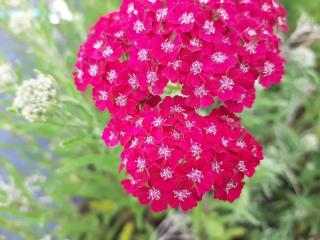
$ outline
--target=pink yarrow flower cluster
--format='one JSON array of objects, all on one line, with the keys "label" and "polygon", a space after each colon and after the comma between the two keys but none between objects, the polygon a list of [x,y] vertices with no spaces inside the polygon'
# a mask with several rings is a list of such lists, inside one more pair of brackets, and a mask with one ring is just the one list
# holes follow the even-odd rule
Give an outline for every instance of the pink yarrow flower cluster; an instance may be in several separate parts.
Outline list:
[{"label": "pink yarrow flower cluster", "polygon": [[[274,33],[275,26],[285,29],[285,9],[275,0],[123,0],[120,10],[101,17],[90,30],[87,40],[80,48],[76,65],[75,83],[79,91],[86,91],[88,86],[92,86],[92,96],[97,108],[101,111],[107,110],[112,116],[103,133],[103,138],[109,148],[119,144],[123,147],[120,170],[125,169],[128,178],[122,181],[122,185],[128,193],[138,198],[141,204],[150,204],[152,211],[162,211],[170,207],[175,208],[179,207],[186,211],[196,206],[204,194],[214,191],[214,198],[232,202],[239,197],[244,184],[244,177],[253,175],[256,167],[263,158],[262,147],[254,137],[241,126],[240,119],[234,114],[252,106],[255,98],[255,80],[266,88],[280,82],[284,72],[284,60],[280,56],[279,44],[280,40]],[[199,109],[205,109],[207,116],[199,116]]]},{"label": "pink yarrow flower cluster", "polygon": [[195,206],[204,194],[214,190],[214,197],[218,199],[233,201],[238,198],[244,184],[243,180],[245,175],[251,177],[255,168],[263,158],[261,146],[251,134],[241,127],[240,120],[223,106],[212,111],[209,116],[201,117],[189,106],[187,98],[177,96],[175,97],[165,97],[157,107],[146,105],[137,115],[129,115],[124,118],[112,118],[103,134],[103,138],[110,148],[119,142],[125,147],[121,156],[122,160],[120,170],[124,168],[130,177],[122,182],[126,191],[139,199],[142,204],[150,203],[152,210],[157,211],[165,210],[169,206],[174,208],[179,206],[184,210],[188,210]]}]

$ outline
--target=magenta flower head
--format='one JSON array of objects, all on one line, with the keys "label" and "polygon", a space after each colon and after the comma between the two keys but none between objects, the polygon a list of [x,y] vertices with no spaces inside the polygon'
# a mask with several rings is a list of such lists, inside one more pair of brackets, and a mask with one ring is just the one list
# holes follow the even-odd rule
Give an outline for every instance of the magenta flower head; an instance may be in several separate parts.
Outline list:
[{"label": "magenta flower head", "polygon": [[[123,0],[120,10],[101,17],[91,28],[87,39],[80,48],[76,65],[75,83],[79,91],[85,91],[89,85],[92,89],[93,100],[100,111],[109,111],[111,118],[104,131],[102,137],[108,147],[123,146],[121,157],[120,171],[124,170],[128,177],[122,183],[127,193],[139,199],[141,204],[149,204],[153,211],[163,211],[169,207],[182,209],[186,211],[196,206],[205,194],[213,192],[214,198],[231,202],[238,198],[244,185],[244,176],[251,177],[263,157],[262,148],[258,141],[246,130],[241,126],[241,121],[235,114],[253,106],[255,98],[255,80],[267,89],[273,84],[279,84],[283,75],[285,60],[280,57],[279,39],[274,32],[276,28],[286,29],[284,8],[275,0]],[[200,111],[207,113],[199,115]]]}]

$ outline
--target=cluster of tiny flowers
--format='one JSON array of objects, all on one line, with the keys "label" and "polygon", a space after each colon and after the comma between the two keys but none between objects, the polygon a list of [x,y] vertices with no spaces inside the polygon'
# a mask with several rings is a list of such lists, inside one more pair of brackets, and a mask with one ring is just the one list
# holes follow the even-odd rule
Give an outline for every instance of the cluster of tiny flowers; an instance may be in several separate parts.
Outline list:
[{"label": "cluster of tiny flowers", "polygon": [[21,10],[19,10],[11,14],[9,20],[9,24],[8,25],[10,30],[15,34],[20,35],[18,34],[28,33],[28,32],[32,27],[33,15],[31,11]]},{"label": "cluster of tiny flowers", "polygon": [[25,2],[25,0],[8,0],[7,3],[10,7],[18,7],[24,4]]},{"label": "cluster of tiny flowers", "polygon": [[[53,235],[49,234],[47,234],[40,239],[41,240],[52,240],[56,239]],[[70,238],[66,238],[63,240],[70,240]]]},{"label": "cluster of tiny flowers", "polygon": [[[85,91],[88,86],[92,87],[93,100],[100,111],[108,110],[113,115],[103,134],[103,138],[108,146],[112,147],[120,143],[124,147],[120,170],[125,169],[128,178],[122,182],[127,192],[139,199],[142,204],[150,204],[152,211],[163,211],[169,206],[188,210],[195,206],[204,194],[213,190],[215,199],[233,201],[238,198],[244,184],[243,180],[244,176],[252,176],[255,168],[263,158],[262,148],[252,135],[242,128],[240,121],[234,114],[252,106],[255,98],[255,84],[256,80],[266,88],[279,83],[284,73],[284,60],[279,55],[279,46],[280,40],[274,33],[275,26],[285,28],[285,9],[275,0],[141,0],[124,0],[119,11],[101,17],[91,29],[87,40],[80,48],[76,65],[75,83],[79,91]],[[180,96],[166,96],[166,89],[174,84],[181,87]],[[218,107],[205,117],[197,115],[198,109],[212,107],[215,103]]]},{"label": "cluster of tiny flowers", "polygon": [[7,87],[10,86],[14,85],[16,81],[16,76],[11,66],[7,64],[1,64],[0,67],[0,92]]},{"label": "cluster of tiny flowers", "polygon": [[112,118],[103,134],[103,138],[110,148],[119,142],[125,147],[121,156],[122,160],[120,170],[125,168],[129,178],[123,181],[122,183],[127,192],[138,198],[142,204],[150,203],[152,211],[161,211],[166,209],[169,205],[174,208],[179,207],[184,210],[188,210],[197,205],[197,201],[201,200],[202,196],[214,189],[214,197],[218,199],[233,201],[238,198],[244,184],[243,180],[245,175],[252,176],[255,168],[262,158],[262,148],[252,135],[241,127],[239,119],[224,107],[220,107],[214,110],[207,117],[200,116],[189,106],[187,98],[178,96],[174,97],[165,97],[157,107],[147,105],[135,115],[128,115],[124,118]]},{"label": "cluster of tiny flowers", "polygon": [[67,3],[63,0],[55,0],[51,2],[50,7],[51,12],[49,18],[51,23],[54,24],[58,24],[64,21],[72,21],[73,17],[73,15],[72,13],[68,7]]},{"label": "cluster of tiny flowers", "polygon": [[23,188],[19,188],[15,183],[14,179],[7,180],[0,178],[0,207],[7,207],[13,205],[18,205],[20,210],[24,211],[28,211],[30,208],[30,204],[26,196],[24,196],[24,190],[31,196],[36,199],[37,199],[40,204],[48,205],[52,203],[52,199],[44,195],[41,189],[41,185],[46,179],[46,177],[41,175],[32,175],[27,177],[23,183]]},{"label": "cluster of tiny flowers", "polygon": [[10,181],[4,181],[6,180],[0,178],[0,208],[5,207],[7,207],[14,204],[18,204],[21,211],[27,211],[28,209],[28,199],[24,196],[23,195],[21,190],[17,188],[17,187],[13,179],[10,179]]},{"label": "cluster of tiny flowers", "polygon": [[16,93],[16,97],[14,101],[13,106],[17,111],[19,111],[24,118],[31,122],[42,121],[46,121],[48,116],[48,109],[57,103],[57,95],[55,87],[52,79],[50,76],[38,75],[39,76],[35,79],[24,81],[22,85],[18,87]]}]

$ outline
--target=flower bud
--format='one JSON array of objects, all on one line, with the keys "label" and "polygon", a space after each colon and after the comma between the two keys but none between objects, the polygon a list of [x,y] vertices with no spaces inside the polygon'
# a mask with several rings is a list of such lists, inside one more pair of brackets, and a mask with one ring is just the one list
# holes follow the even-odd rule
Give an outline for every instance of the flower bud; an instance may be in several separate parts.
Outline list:
[{"label": "flower bud", "polygon": [[31,12],[29,11],[17,11],[10,16],[9,23],[9,27],[10,29],[13,33],[19,35],[17,34],[27,33],[28,31],[32,26],[32,22],[33,16]]},{"label": "flower bud", "polygon": [[50,76],[38,75],[37,79],[26,80],[22,85],[17,88],[16,97],[14,101],[13,107],[20,112],[22,116],[26,119],[31,122],[42,121],[47,121],[49,108],[57,104],[57,93],[54,85],[53,80]]},{"label": "flower bud", "polygon": [[319,142],[317,136],[314,134],[309,133],[305,135],[304,135],[301,140],[301,142],[304,146],[305,150],[310,151],[317,151],[318,149]]},{"label": "flower bud", "polygon": [[24,4],[26,2],[23,0],[8,0],[8,5],[11,7],[18,7]]},{"label": "flower bud", "polygon": [[14,84],[16,80],[16,77],[14,72],[10,65],[6,64],[2,64],[1,66],[0,64],[0,92],[5,88],[9,86]]},{"label": "flower bud", "polygon": [[315,67],[316,63],[316,56],[314,52],[309,48],[302,46],[297,48],[296,48],[289,53],[289,58],[291,59],[302,68],[310,68]]}]

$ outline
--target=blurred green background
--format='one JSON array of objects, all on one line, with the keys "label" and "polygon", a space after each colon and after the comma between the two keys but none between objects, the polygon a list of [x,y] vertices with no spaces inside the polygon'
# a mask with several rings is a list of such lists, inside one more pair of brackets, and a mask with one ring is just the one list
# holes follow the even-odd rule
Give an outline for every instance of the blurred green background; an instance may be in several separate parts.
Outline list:
[{"label": "blurred green background", "polygon": [[[0,239],[49,239],[110,240],[178,239],[223,240],[241,239],[258,240],[320,240],[320,154],[319,149],[320,127],[320,16],[320,0],[281,0],[288,12],[289,33],[283,34],[283,53],[288,60],[285,76],[281,85],[272,87],[268,92],[257,86],[257,97],[254,107],[242,114],[244,125],[264,144],[265,158],[254,177],[248,181],[240,199],[232,204],[215,200],[209,195],[193,210],[186,214],[173,210],[159,214],[152,214],[148,208],[140,206],[136,200],[125,194],[120,185],[122,175],[118,175],[119,149],[106,149],[100,139],[100,134],[108,118],[106,114],[98,113],[92,105],[89,95],[80,95],[73,86],[72,75],[77,49],[86,36],[88,28],[100,16],[119,6],[119,0],[53,1],[0,0],[0,19],[1,39],[0,66],[10,66],[11,71],[0,69]],[[23,80],[36,77],[40,74],[53,76],[61,104],[55,106],[47,123],[28,123],[11,108],[17,87]]]}]

